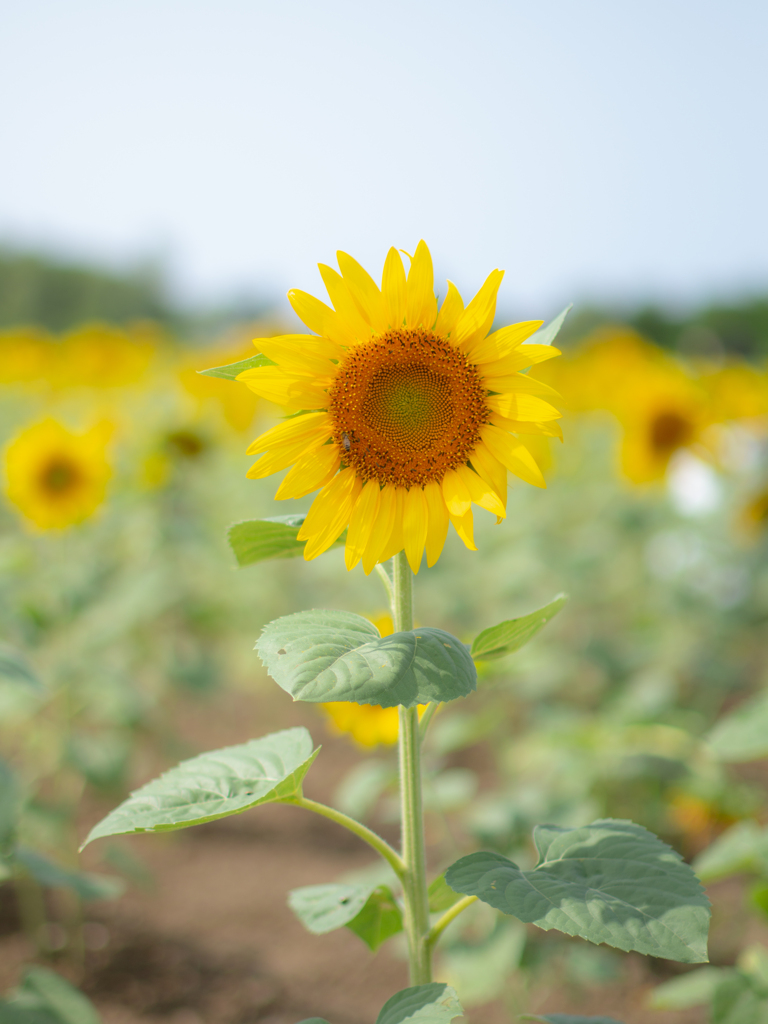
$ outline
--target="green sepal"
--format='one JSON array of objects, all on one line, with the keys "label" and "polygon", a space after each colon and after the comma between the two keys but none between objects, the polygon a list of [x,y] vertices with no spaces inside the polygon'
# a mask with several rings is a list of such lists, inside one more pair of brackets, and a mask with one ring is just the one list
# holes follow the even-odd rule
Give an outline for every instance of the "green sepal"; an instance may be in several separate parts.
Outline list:
[{"label": "green sepal", "polygon": [[490,660],[503,657],[519,649],[535,636],[560,610],[568,600],[568,594],[559,594],[547,605],[525,616],[506,621],[482,631],[474,640],[471,649],[472,657],[478,660]]},{"label": "green sepal", "polygon": [[405,989],[398,992],[385,1003],[377,1018],[376,1024],[407,1024],[412,1021],[416,1024],[449,1024],[452,1019],[463,1015],[463,1009],[454,989],[444,983],[432,983]]},{"label": "green sepal", "polygon": [[295,727],[238,745],[203,754],[181,763],[138,790],[92,829],[83,846],[100,837],[141,832],[159,832],[180,829],[239,813],[261,804],[283,800],[300,795],[303,779],[320,748],[314,749],[311,736],[304,727]]},{"label": "green sepal", "polygon": [[246,359],[230,364],[197,371],[199,374],[234,381],[240,373],[249,369],[266,366],[276,365],[273,361],[261,354],[256,354]]},{"label": "green sepal", "polygon": [[534,870],[525,871],[499,853],[479,852],[460,859],[446,871],[446,881],[456,892],[475,896],[497,909],[546,930],[554,929],[597,943],[605,943],[620,949],[688,963],[707,962],[707,933],[710,914],[709,902],[692,870],[673,849],[642,827],[627,821],[605,819],[577,829],[550,825],[537,827],[533,833],[540,859]]},{"label": "green sepal", "polygon": [[422,628],[382,637],[370,621],[353,613],[337,611],[306,611],[283,617],[267,624],[255,648],[271,677],[296,700],[315,702],[345,701],[389,707],[400,705],[408,707],[432,701],[444,702],[468,695],[476,687],[476,671],[467,646],[448,633],[438,629]]},{"label": "green sepal", "polygon": [[25,847],[17,847],[14,856],[15,863],[24,871],[44,887],[53,888],[65,888],[73,891],[84,901],[116,899],[124,893],[126,887],[124,881],[117,877],[70,870],[55,863],[39,853]]},{"label": "green sepal", "polygon": [[[227,533],[229,543],[234,553],[239,566],[243,567],[269,559],[290,558],[302,556],[306,542],[297,540],[297,535],[306,515],[298,514],[243,521],[229,527]],[[331,546],[327,550],[345,545],[346,540],[346,530]]]}]

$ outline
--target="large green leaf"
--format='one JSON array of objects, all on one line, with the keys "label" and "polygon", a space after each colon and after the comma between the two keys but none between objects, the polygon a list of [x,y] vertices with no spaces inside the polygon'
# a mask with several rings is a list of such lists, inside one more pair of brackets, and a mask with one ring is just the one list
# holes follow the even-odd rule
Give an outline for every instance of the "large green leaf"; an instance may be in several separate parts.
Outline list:
[{"label": "large green leaf", "polygon": [[267,625],[255,646],[270,675],[296,700],[315,702],[347,701],[389,707],[401,704],[408,707],[432,701],[448,701],[465,696],[476,688],[476,671],[467,647],[450,634],[438,629],[422,628],[381,637],[375,626],[366,619],[353,613],[337,611],[308,611],[283,617]]},{"label": "large green leaf", "polygon": [[[525,344],[531,344],[548,345],[553,343],[562,326],[566,316],[573,306],[572,302],[560,312],[559,315],[528,338]],[[521,349],[524,351],[524,344]]]},{"label": "large green leaf", "polygon": [[256,354],[243,360],[230,364],[206,369],[198,371],[201,375],[206,375],[234,381],[240,373],[248,369],[265,366],[275,365],[273,361],[261,354]]},{"label": "large green leaf", "polygon": [[376,1024],[405,1024],[412,1021],[421,1024],[449,1024],[452,1019],[463,1015],[463,1010],[454,989],[442,983],[432,983],[401,990],[387,1001],[378,1016]]},{"label": "large green leaf", "polygon": [[768,693],[763,693],[739,706],[735,710],[721,718],[705,738],[714,754],[722,761],[732,763],[743,762],[768,757]]},{"label": "large green leaf", "polygon": [[541,825],[533,832],[540,859],[535,869],[526,872],[500,854],[479,852],[460,859],[446,871],[446,881],[457,892],[474,895],[495,908],[547,930],[552,929],[626,950],[684,962],[705,962],[710,905],[694,873],[669,846],[635,823],[606,819],[577,829]]},{"label": "large green leaf", "polygon": [[135,792],[92,829],[83,847],[98,837],[139,832],[169,831],[207,822],[242,812],[257,805],[289,798],[300,793],[303,779],[316,754],[310,734],[304,727],[296,727],[239,745],[203,754],[183,762]]},{"label": "large green leaf", "polygon": [[125,884],[122,879],[116,877],[70,870],[54,863],[36,851],[19,846],[15,852],[15,860],[24,870],[43,886],[53,888],[66,888],[72,890],[84,901],[110,899],[115,899],[122,895],[125,890]]},{"label": "large green leaf", "polygon": [[556,1014],[538,1015],[533,1016],[525,1015],[519,1019],[540,1022],[543,1024],[623,1024],[614,1018],[603,1016],[584,1016],[554,1013]]},{"label": "large green leaf", "polygon": [[[228,539],[238,563],[242,567],[270,559],[297,557],[303,555],[306,541],[297,541],[297,535],[305,518],[304,514],[243,521],[232,525],[228,530]],[[346,541],[346,530],[329,549],[343,545]]]},{"label": "large green leaf", "polygon": [[568,595],[560,594],[546,606],[525,616],[506,621],[482,631],[474,640],[471,649],[472,657],[479,660],[489,660],[499,658],[514,652],[523,646],[538,633],[541,628],[554,617],[568,600]]},{"label": "large green leaf", "polygon": [[755,821],[746,820],[737,823],[715,839],[713,843],[695,858],[692,866],[698,877],[705,882],[711,882],[737,873],[748,872],[756,874],[768,873],[768,829],[761,828]]},{"label": "large green leaf", "polygon": [[24,654],[10,645],[0,642],[0,679],[24,685],[40,692],[44,692],[44,685]]},{"label": "large green leaf", "polygon": [[322,934],[347,926],[374,950],[385,940],[402,929],[402,915],[388,886],[358,885],[336,883],[303,887],[290,891],[288,898],[289,905],[309,931],[315,934]]},{"label": "large green leaf", "polygon": [[0,1024],[100,1024],[101,1019],[91,1001],[57,973],[44,967],[36,966],[27,969],[21,984],[8,999],[0,1002]]}]

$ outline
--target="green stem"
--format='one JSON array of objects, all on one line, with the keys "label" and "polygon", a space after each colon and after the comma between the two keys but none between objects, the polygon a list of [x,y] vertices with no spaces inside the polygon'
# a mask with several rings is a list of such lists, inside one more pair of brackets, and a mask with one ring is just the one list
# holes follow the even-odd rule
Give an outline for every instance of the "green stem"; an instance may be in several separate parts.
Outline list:
[{"label": "green stem", "polygon": [[421,717],[420,722],[420,733],[421,741],[423,742],[433,717],[439,707],[441,702],[437,701],[431,701],[428,705]]},{"label": "green stem", "polygon": [[[410,985],[415,986],[431,982],[431,950],[427,940],[429,929],[429,917],[423,812],[419,721],[417,707],[406,708],[399,706],[399,749],[402,851],[405,868],[403,879],[404,923],[409,949]],[[412,596],[412,574],[403,551],[394,558],[394,598],[393,602],[394,626],[396,632],[413,629]]]},{"label": "green stem", "polygon": [[399,878],[403,879],[406,872],[406,864],[397,852],[382,838],[376,833],[359,822],[336,809],[302,796],[298,796],[285,799],[279,802],[301,807],[323,816],[346,828],[365,841],[381,855],[392,867]]},{"label": "green stem", "polygon": [[473,895],[463,897],[458,901],[443,914],[433,926],[428,934],[427,941],[431,948],[448,925],[464,910],[473,903],[477,901],[478,897]]}]

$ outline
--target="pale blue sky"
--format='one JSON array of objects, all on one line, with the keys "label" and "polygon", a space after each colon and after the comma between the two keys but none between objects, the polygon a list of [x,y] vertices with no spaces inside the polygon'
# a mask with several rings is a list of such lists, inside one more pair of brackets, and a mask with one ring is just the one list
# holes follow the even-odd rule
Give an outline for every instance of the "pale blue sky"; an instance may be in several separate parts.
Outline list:
[{"label": "pale blue sky", "polygon": [[422,235],[433,249],[437,270],[470,293],[496,265],[507,269],[503,302],[526,315],[547,314],[571,299],[605,297],[684,299],[768,288],[768,149],[766,141],[768,5],[762,0],[536,0],[532,2],[397,0],[374,4],[358,0],[66,0],[3,0],[0,9],[0,238],[117,260],[157,254],[167,259],[179,288],[204,300],[250,290],[283,294],[291,285],[318,290],[317,261],[331,262],[337,247],[349,251],[378,274],[390,243],[409,250]]}]

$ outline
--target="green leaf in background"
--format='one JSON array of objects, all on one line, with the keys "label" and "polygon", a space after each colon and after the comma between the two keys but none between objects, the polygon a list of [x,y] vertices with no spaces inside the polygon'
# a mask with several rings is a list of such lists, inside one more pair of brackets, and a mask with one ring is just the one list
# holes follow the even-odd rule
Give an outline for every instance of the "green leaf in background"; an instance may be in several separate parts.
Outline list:
[{"label": "green leaf in background", "polygon": [[289,905],[308,930],[314,934],[324,934],[342,927],[347,926],[373,950],[392,935],[402,930],[402,914],[389,887],[385,885],[372,886],[335,883],[303,887],[290,891],[288,898]]},{"label": "green leaf in background", "polygon": [[480,660],[490,660],[505,656],[519,649],[535,636],[543,626],[555,616],[568,600],[568,595],[560,594],[546,606],[525,616],[506,621],[482,631],[472,643],[471,652],[473,658]]},{"label": "green leaf in background", "polygon": [[765,990],[756,984],[754,980],[740,971],[733,971],[726,976],[716,988],[713,994],[710,1013],[710,1024],[764,1024],[768,1017],[768,1001]]},{"label": "green leaf in background", "polygon": [[475,935],[469,941],[462,938],[444,943],[441,952],[441,972],[461,994],[462,1003],[466,1007],[485,1005],[509,991],[513,975],[520,965],[527,938],[526,926],[513,918],[499,915],[490,934],[478,941]]},{"label": "green leaf in background", "polygon": [[261,354],[256,354],[243,360],[230,364],[198,371],[199,374],[235,381],[238,375],[246,370],[258,367],[275,365],[273,361]]},{"label": "green leaf in background", "polygon": [[0,679],[27,686],[42,693],[46,690],[44,685],[23,653],[7,644],[0,642]]},{"label": "green leaf in background", "polygon": [[739,706],[735,710],[721,718],[705,738],[716,757],[727,763],[738,763],[768,757],[768,693],[763,693]]},{"label": "green leaf in background", "polygon": [[603,1016],[583,1016],[556,1013],[538,1016],[523,1015],[520,1019],[529,1021],[542,1022],[542,1024],[623,1024],[614,1018]]},{"label": "green leaf in background", "polygon": [[525,344],[529,344],[548,345],[552,344],[559,332],[568,313],[574,305],[571,303],[555,318],[528,338]]},{"label": "green leaf in background", "polygon": [[15,860],[27,873],[43,886],[53,888],[66,888],[72,890],[85,901],[107,899],[116,899],[125,892],[125,884],[122,879],[116,877],[70,870],[54,863],[36,851],[20,846],[15,852]]},{"label": "green leaf in background", "polygon": [[307,611],[283,617],[267,624],[255,647],[272,678],[296,700],[319,702],[347,701],[389,707],[401,704],[408,707],[432,701],[448,701],[465,696],[476,688],[476,671],[467,647],[450,634],[438,629],[422,628],[380,637],[377,628],[366,619],[353,613],[337,611]]},{"label": "green leaf in background", "polygon": [[442,912],[448,909],[457,902],[457,895],[454,890],[450,888],[445,880],[445,874],[441,874],[430,884],[428,889],[429,905],[429,910],[434,913]]},{"label": "green leaf in background", "polygon": [[373,890],[359,914],[347,924],[348,928],[361,938],[373,952],[387,939],[403,930],[402,913],[390,888],[382,884]]},{"label": "green leaf in background", "polygon": [[303,779],[316,754],[309,731],[302,727],[296,727],[242,744],[203,754],[183,762],[135,792],[92,829],[83,846],[100,837],[138,832],[155,832],[179,829],[240,813],[257,805],[289,798],[300,793]]},{"label": "green leaf in background", "polygon": [[0,1024],[101,1024],[101,1019],[93,1005],[82,993],[54,971],[38,966],[27,968],[21,984],[8,999],[0,1002]]},{"label": "green leaf in background", "polygon": [[736,972],[731,968],[704,967],[674,978],[656,987],[652,992],[648,1000],[648,1006],[655,1010],[680,1010],[711,1003],[716,989],[726,977],[730,977]]},{"label": "green leaf in background", "polygon": [[20,804],[20,794],[15,776],[11,769],[4,760],[0,759],[0,856],[11,851],[15,842],[16,828]]},{"label": "green leaf in background", "polygon": [[432,983],[408,988],[398,992],[387,1001],[378,1016],[376,1024],[404,1024],[411,1021],[421,1024],[447,1024],[456,1017],[463,1015],[463,1010],[454,989],[442,983]]},{"label": "green leaf in background", "polygon": [[768,829],[761,828],[754,820],[745,820],[734,825],[715,839],[712,844],[696,857],[692,865],[693,870],[703,882],[711,882],[737,873],[748,872],[757,874],[768,873]]},{"label": "green leaf in background", "polygon": [[489,905],[545,930],[554,929],[598,943],[683,962],[705,962],[710,905],[694,873],[670,847],[645,829],[631,822],[605,819],[584,827],[570,829],[557,826],[538,826],[533,833],[540,859],[534,870],[524,871],[500,854],[479,852],[460,859],[446,871],[446,881],[456,892],[477,896]]},{"label": "green leaf in background", "polygon": [[[232,525],[228,530],[228,540],[240,568],[265,560],[303,556],[306,541],[298,541],[296,537],[305,518],[305,514],[299,514],[244,521]],[[346,541],[346,531],[328,549],[343,546]]]},{"label": "green leaf in background", "polygon": [[298,1023],[300,1024],[329,1024],[324,1018],[314,1017],[312,1018],[308,1018]]}]

